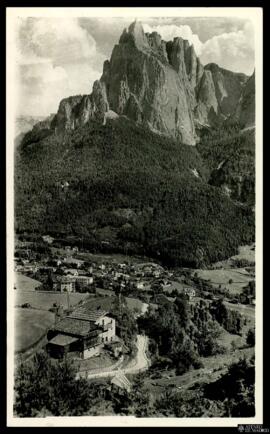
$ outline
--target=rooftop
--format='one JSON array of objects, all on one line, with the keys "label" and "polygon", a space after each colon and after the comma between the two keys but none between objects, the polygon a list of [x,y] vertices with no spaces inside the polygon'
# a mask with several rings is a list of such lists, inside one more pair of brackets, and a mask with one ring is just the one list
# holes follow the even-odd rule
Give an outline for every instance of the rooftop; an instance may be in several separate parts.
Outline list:
[{"label": "rooftop", "polygon": [[72,277],[68,276],[60,276],[59,281],[62,283],[71,283],[75,282],[75,278],[74,280],[73,275]]},{"label": "rooftop", "polygon": [[76,264],[80,265],[84,263],[84,261],[73,257],[65,257],[65,262],[67,263]]},{"label": "rooftop", "polygon": [[87,309],[87,307],[81,307],[77,309],[70,315],[72,318],[76,318],[85,320],[93,322],[95,322],[108,314],[108,311],[101,309]]},{"label": "rooftop", "polygon": [[49,341],[49,343],[51,343],[55,345],[64,346],[68,345],[78,340],[76,337],[73,337],[61,334],[59,334],[54,337],[54,338]]},{"label": "rooftop", "polygon": [[87,336],[91,331],[98,330],[98,327],[92,322],[85,320],[78,318],[74,318],[70,316],[65,318],[60,321],[54,326],[54,330],[60,332],[61,334],[61,332],[75,336]]}]

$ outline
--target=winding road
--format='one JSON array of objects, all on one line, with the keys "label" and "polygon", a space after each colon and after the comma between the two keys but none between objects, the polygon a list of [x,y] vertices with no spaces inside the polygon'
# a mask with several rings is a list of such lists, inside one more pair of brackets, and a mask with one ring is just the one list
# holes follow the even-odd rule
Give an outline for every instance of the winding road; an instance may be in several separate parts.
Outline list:
[{"label": "winding road", "polygon": [[137,348],[137,353],[134,359],[133,359],[122,369],[121,365],[116,368],[109,370],[105,368],[104,371],[96,373],[91,373],[91,370],[82,373],[78,372],[77,374],[77,378],[81,378],[79,377],[90,379],[106,377],[113,377],[119,370],[126,374],[135,374],[143,370],[147,370],[150,364],[146,354],[147,344],[148,346],[148,340],[147,336],[141,335],[137,335],[137,340],[136,344]]}]

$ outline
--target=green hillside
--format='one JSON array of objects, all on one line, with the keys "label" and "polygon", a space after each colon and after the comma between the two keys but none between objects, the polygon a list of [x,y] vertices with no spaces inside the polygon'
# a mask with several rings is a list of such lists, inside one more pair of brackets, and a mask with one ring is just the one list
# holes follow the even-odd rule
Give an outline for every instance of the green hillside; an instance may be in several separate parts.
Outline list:
[{"label": "green hillside", "polygon": [[84,238],[84,244],[97,250],[118,251],[151,255],[170,265],[198,266],[227,257],[235,253],[238,245],[250,242],[254,237],[254,216],[246,206],[238,206],[219,189],[208,184],[210,172],[196,148],[179,144],[172,140],[138,127],[126,118],[121,118],[117,121],[110,121],[105,126],[92,122],[71,132],[56,136],[50,129],[27,133],[16,153],[15,186],[16,232],[49,233],[61,236],[73,235]]}]

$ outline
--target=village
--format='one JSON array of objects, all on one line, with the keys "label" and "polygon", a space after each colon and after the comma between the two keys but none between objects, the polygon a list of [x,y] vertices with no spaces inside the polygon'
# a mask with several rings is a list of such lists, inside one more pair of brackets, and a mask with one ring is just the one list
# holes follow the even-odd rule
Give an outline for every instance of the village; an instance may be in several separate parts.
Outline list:
[{"label": "village", "polygon": [[[15,257],[15,271],[22,273],[42,282],[42,286],[37,289],[42,290],[65,292],[84,292],[91,293],[101,289],[114,292],[121,291],[124,295],[135,294],[139,295],[149,302],[152,296],[158,293],[166,292],[172,295],[173,289],[175,289],[174,293],[183,292],[192,299],[196,294],[196,290],[191,286],[185,283],[185,277],[166,269],[157,263],[151,262],[128,261],[118,262],[110,260],[106,260],[96,262],[82,259],[84,252],[80,252],[77,246],[73,247],[67,246],[63,249],[55,249],[51,247],[50,252],[40,254],[35,252],[27,244],[22,243],[21,247],[16,250]],[[43,237],[46,243],[47,237]]]},{"label": "village", "polygon": [[[158,263],[122,256],[122,262],[106,255],[98,257],[98,260],[76,246],[66,246],[60,249],[53,247],[53,238],[49,236],[43,236],[40,244],[34,250],[31,242],[19,243],[16,249],[14,260],[15,272],[19,272],[41,282],[41,285],[37,287],[38,290],[47,291],[75,293],[96,293],[107,295],[120,292],[124,295],[136,296],[148,303],[155,301],[157,295],[165,294],[169,299],[181,294],[185,294],[189,300],[202,294],[204,298],[214,298],[219,295],[224,295],[231,303],[255,304],[255,267],[252,262],[235,260],[235,265],[230,265],[231,274],[241,270],[241,282],[235,282],[228,273],[229,278],[218,284],[204,276],[205,271],[199,274],[198,271],[185,268],[177,269],[167,269]],[[238,288],[248,289],[241,283],[250,283],[250,290],[237,291],[231,291],[232,287],[239,283]],[[220,266],[213,273],[220,274]],[[210,274],[211,270],[205,272]]]},{"label": "village", "polygon": [[[125,388],[130,388],[129,382],[123,373],[145,371],[151,364],[147,347],[148,338],[134,331],[131,341],[124,329],[135,327],[137,319],[148,311],[156,310],[165,303],[174,303],[178,296],[182,296],[191,305],[195,305],[202,300],[207,303],[222,298],[229,308],[235,308],[253,318],[255,301],[254,268],[251,262],[244,264],[247,268],[240,268],[242,279],[239,283],[239,268],[206,270],[168,269],[161,265],[146,258],[134,258],[122,255],[95,255],[76,246],[54,246],[54,239],[46,234],[35,243],[17,239],[14,258],[15,282],[15,307],[19,313],[16,318],[23,326],[24,339],[18,338],[19,345],[16,349],[16,358],[28,360],[41,348],[45,348],[48,355],[53,359],[62,359],[67,356],[75,361],[78,368],[78,378],[95,378],[106,375]],[[226,278],[222,284],[206,279],[204,273],[212,274],[217,272],[219,276],[225,273]],[[121,325],[121,311],[124,307],[131,316],[129,324]],[[22,333],[22,327],[17,326],[18,333]]]}]

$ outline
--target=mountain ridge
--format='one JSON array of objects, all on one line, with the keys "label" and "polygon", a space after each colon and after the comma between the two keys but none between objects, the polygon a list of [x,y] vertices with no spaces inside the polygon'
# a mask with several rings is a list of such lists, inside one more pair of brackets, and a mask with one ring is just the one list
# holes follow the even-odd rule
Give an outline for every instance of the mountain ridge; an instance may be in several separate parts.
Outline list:
[{"label": "mountain ridge", "polygon": [[[171,41],[165,42],[157,32],[145,33],[140,22],[136,21],[123,31],[118,43],[113,48],[110,60],[104,61],[103,72],[100,79],[94,82],[92,93],[88,95],[67,97],[60,102],[58,111],[52,123],[52,127],[56,133],[65,130],[71,130],[87,123],[90,119],[97,120],[103,123],[105,115],[108,111],[113,111],[119,116],[123,115],[143,126],[167,135],[185,144],[195,145],[198,140],[196,129],[197,125],[215,126],[230,118],[239,120],[245,126],[245,118],[249,117],[249,124],[254,122],[254,110],[245,109],[249,114],[241,115],[242,108],[241,99],[249,82],[249,77],[242,73],[237,73],[224,69],[213,63],[203,66],[196,54],[194,48],[187,40],[177,37]],[[255,90],[255,81],[252,89],[247,89],[246,100],[251,93],[251,100]]]}]

